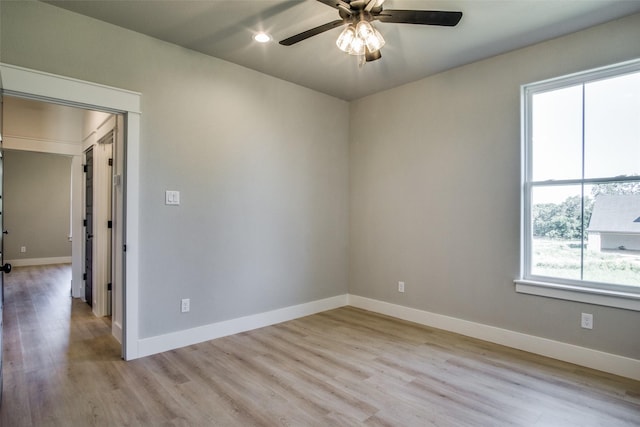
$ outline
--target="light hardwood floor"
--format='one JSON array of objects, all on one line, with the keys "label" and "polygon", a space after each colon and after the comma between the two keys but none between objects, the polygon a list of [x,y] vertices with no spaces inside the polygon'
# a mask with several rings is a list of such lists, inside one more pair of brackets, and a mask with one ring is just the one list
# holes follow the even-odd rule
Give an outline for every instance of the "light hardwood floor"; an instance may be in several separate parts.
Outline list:
[{"label": "light hardwood floor", "polygon": [[0,412],[1,426],[217,426],[431,426],[640,426],[640,383],[530,354],[352,308],[343,308],[129,362],[121,361],[119,344],[110,336],[108,322],[92,316],[87,305],[69,297],[70,266],[17,267],[5,280],[4,400]]}]

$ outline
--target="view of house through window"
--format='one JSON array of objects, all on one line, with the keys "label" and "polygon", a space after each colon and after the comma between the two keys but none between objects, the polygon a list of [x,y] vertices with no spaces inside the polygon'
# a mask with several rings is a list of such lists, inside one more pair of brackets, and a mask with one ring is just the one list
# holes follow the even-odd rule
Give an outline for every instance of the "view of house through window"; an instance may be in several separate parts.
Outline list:
[{"label": "view of house through window", "polygon": [[590,73],[580,77],[530,87],[526,100],[527,136],[525,142],[526,158],[524,191],[525,257],[525,279],[543,279],[570,284],[580,280],[580,285],[631,286],[640,288],[640,65],[633,72],[626,68],[619,75],[606,70],[599,74]]}]

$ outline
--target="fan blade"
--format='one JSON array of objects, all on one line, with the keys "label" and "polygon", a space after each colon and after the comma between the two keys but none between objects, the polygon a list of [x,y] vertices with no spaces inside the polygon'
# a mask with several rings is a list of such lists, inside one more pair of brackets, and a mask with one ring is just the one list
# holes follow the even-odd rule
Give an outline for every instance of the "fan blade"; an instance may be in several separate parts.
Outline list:
[{"label": "fan blade", "polygon": [[336,9],[340,9],[341,7],[345,9],[350,10],[350,4],[344,1],[340,0],[316,0],[320,2]]},{"label": "fan blade", "polygon": [[279,42],[279,44],[286,46],[290,46],[294,44],[316,35],[340,26],[346,23],[342,20],[336,20],[331,22],[330,22],[303,32],[290,37]]},{"label": "fan blade", "polygon": [[438,11],[406,10],[393,10],[385,9],[373,17],[383,22],[396,23],[402,23],[426,25],[449,26],[456,26],[462,17],[462,12]]}]

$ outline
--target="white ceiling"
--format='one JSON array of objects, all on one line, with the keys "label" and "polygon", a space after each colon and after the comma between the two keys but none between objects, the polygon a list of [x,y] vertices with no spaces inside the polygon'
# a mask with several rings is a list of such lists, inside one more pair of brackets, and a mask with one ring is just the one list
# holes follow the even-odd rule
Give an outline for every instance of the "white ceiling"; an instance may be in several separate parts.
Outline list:
[{"label": "white ceiling", "polygon": [[[276,41],[339,18],[337,10],[314,0],[91,0],[55,0],[48,3],[222,59],[347,100],[355,99],[431,75],[458,66],[563,35],[631,14],[640,12],[640,0],[385,0],[385,9],[406,9],[462,11],[464,15],[457,27],[442,27],[374,22],[388,43],[382,50],[382,58],[359,68],[356,59],[338,50],[335,44],[341,28],[331,30],[289,47],[279,45]],[[253,42],[252,37],[257,31],[268,31],[274,40],[264,45]]]}]

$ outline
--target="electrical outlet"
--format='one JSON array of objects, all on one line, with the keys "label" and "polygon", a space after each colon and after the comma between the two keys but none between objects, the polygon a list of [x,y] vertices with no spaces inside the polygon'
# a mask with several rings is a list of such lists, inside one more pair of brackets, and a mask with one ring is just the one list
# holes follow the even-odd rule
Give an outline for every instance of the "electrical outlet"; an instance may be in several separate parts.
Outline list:
[{"label": "electrical outlet", "polygon": [[26,246],[21,246],[20,251],[22,253],[26,253],[27,251]]},{"label": "electrical outlet", "polygon": [[581,327],[587,329],[593,329],[593,315],[588,313],[582,313],[581,316]]},{"label": "electrical outlet", "polygon": [[190,310],[190,299],[182,299],[181,302],[181,312],[184,313],[191,311]]},{"label": "electrical outlet", "polygon": [[404,293],[405,291],[405,283],[401,281],[399,282],[398,283],[398,292]]}]

